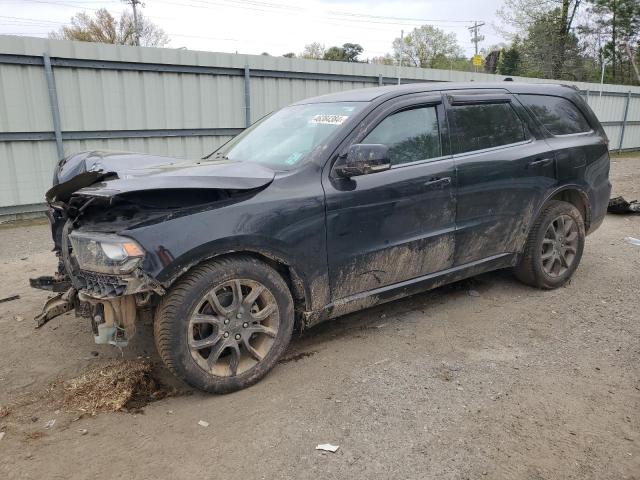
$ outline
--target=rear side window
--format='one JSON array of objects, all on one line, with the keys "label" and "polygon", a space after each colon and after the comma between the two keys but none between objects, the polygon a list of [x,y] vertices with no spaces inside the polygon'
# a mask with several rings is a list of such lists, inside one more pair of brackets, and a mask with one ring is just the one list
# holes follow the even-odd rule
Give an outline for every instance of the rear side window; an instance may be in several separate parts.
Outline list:
[{"label": "rear side window", "polygon": [[556,135],[563,135],[587,132],[592,129],[584,116],[572,102],[563,98],[543,95],[519,95],[519,99],[530,109],[551,134]]},{"label": "rear side window", "polygon": [[403,111],[390,115],[374,128],[361,143],[370,144],[383,144],[388,146],[390,150],[390,157],[392,165],[405,163],[433,158],[441,156],[440,139],[436,107],[423,107]]},{"label": "rear side window", "polygon": [[509,103],[497,103],[495,104],[482,104],[457,106],[451,107],[449,114],[453,131],[453,153],[456,154],[517,143],[525,140],[524,126],[519,118]]}]

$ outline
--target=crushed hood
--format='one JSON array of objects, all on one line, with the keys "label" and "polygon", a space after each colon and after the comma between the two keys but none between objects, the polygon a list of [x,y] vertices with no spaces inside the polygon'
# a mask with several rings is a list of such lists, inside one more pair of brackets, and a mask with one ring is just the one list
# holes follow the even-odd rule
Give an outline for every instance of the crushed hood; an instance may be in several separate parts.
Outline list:
[{"label": "crushed hood", "polygon": [[59,163],[54,174],[54,187],[47,192],[46,198],[50,202],[56,200],[65,201],[73,194],[102,197],[113,197],[125,193],[156,190],[208,189],[248,190],[265,186],[273,180],[276,172],[256,163],[224,160],[216,161],[196,161],[186,162],[175,158],[133,153],[94,151],[80,153],[66,158]]}]

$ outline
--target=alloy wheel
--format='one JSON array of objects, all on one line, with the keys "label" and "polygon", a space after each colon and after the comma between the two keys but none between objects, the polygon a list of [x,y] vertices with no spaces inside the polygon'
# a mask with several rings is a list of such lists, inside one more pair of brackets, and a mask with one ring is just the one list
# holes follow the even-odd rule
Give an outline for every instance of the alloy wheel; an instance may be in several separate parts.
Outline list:
[{"label": "alloy wheel", "polygon": [[188,347],[195,362],[209,374],[226,377],[238,375],[246,372],[263,360],[273,345],[279,329],[279,310],[274,296],[267,287],[257,281],[246,279],[234,279],[215,286],[205,294],[190,317],[188,327]]},{"label": "alloy wheel", "polygon": [[542,244],[541,261],[544,272],[551,277],[559,277],[565,273],[572,265],[576,257],[579,237],[578,230],[578,226],[574,219],[568,215],[561,215],[552,221],[546,229]]}]

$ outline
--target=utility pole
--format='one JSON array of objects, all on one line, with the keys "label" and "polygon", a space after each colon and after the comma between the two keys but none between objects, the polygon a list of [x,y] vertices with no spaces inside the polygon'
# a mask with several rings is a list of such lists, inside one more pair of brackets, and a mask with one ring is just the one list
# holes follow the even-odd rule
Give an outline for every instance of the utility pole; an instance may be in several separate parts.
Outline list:
[{"label": "utility pole", "polygon": [[137,9],[137,5],[145,6],[140,0],[122,0],[126,3],[132,6],[134,21],[134,25],[135,33],[134,31],[135,45],[140,47],[140,31],[138,22]]},{"label": "utility pole", "polygon": [[400,48],[400,52],[397,71],[397,84],[400,85],[401,83],[400,69],[402,66],[402,59],[404,48],[404,32],[405,31],[401,30],[401,38],[400,36],[401,41]]},{"label": "utility pole", "polygon": [[[480,27],[485,25],[485,22],[474,21],[474,25],[468,28],[472,33],[471,41],[475,44],[475,56],[479,55],[478,54],[478,46],[479,42],[483,41],[485,37],[481,35],[479,35],[479,31]],[[474,66],[476,73],[477,71],[477,66]]]},{"label": "utility pole", "polygon": [[471,40],[475,45],[475,53],[477,56],[478,52],[478,44],[479,42],[484,40],[485,36],[479,35],[479,28],[485,25],[484,21],[480,23],[477,21],[475,21],[473,26],[467,28],[472,31],[472,36]]}]

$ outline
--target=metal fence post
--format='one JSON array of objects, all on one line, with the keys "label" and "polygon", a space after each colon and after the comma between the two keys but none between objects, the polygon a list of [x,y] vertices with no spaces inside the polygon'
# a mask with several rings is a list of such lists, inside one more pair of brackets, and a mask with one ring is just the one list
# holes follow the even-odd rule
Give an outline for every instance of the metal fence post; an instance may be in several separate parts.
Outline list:
[{"label": "metal fence post", "polygon": [[244,80],[245,102],[245,126],[248,127],[251,125],[251,105],[250,70],[247,64],[244,69]]},{"label": "metal fence post", "polygon": [[623,120],[622,123],[620,138],[618,151],[619,153],[622,149],[624,138],[625,131],[627,123],[628,112],[630,103],[631,95],[631,91],[629,91],[626,100]]},{"label": "metal fence post", "polygon": [[383,86],[383,78],[382,74],[379,74],[378,77],[378,84],[379,86]]},{"label": "metal fence post", "polygon": [[58,157],[59,160],[64,158],[64,152],[62,140],[60,115],[56,87],[50,57],[47,53],[43,53],[43,61],[44,71],[48,89],[50,107]]}]

